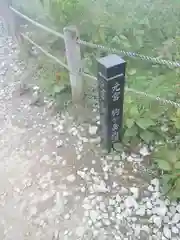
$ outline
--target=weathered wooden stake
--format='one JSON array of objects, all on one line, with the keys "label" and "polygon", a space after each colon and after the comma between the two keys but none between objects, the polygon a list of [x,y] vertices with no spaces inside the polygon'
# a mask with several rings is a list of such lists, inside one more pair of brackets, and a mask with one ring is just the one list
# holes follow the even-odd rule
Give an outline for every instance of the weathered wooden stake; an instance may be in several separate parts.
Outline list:
[{"label": "weathered wooden stake", "polygon": [[122,126],[123,114],[124,90],[125,80],[125,75],[126,63],[120,56],[113,54],[102,58],[98,60],[98,85],[99,93],[100,115],[101,138],[102,146],[110,153],[113,143],[120,141],[121,137]]},{"label": "weathered wooden stake", "polygon": [[71,88],[72,94],[72,99],[73,103],[78,104],[80,103],[81,105],[83,98],[84,100],[84,89],[83,78],[81,73],[82,69],[82,65],[80,47],[78,43],[77,44],[77,39],[79,36],[77,29],[74,26],[64,27],[64,37],[66,52],[67,63],[70,71],[69,75],[70,77]]}]

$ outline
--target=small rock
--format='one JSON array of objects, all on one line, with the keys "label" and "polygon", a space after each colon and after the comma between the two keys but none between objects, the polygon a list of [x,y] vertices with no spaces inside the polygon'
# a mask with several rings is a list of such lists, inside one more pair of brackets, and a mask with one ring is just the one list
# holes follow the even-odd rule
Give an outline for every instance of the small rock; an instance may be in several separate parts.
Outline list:
[{"label": "small rock", "polygon": [[20,83],[19,92],[20,96],[21,96],[29,92],[30,91],[30,87],[26,84],[24,83]]},{"label": "small rock", "polygon": [[165,199],[165,201],[164,201],[166,205],[166,206],[170,206],[171,202],[169,199]]},{"label": "small rock", "polygon": [[33,216],[37,214],[37,207],[32,207],[30,210],[30,216]]},{"label": "small rock", "polygon": [[66,166],[66,162],[67,164],[66,160],[63,160],[62,162],[62,166]]},{"label": "small rock", "polygon": [[153,216],[152,219],[154,224],[159,228],[161,228],[162,224],[162,218],[158,216]]},{"label": "small rock", "polygon": [[98,137],[91,139],[90,138],[90,142],[96,144],[100,144],[101,140],[101,137],[99,135]]},{"label": "small rock", "polygon": [[160,192],[156,192],[156,191],[152,193],[152,198],[151,196],[152,200],[155,199],[160,198],[161,194]]},{"label": "small rock", "polygon": [[148,191],[153,192],[155,191],[154,187],[151,185],[148,186]]},{"label": "small rock", "polygon": [[137,209],[138,205],[135,199],[133,198],[135,197],[129,196],[125,199],[124,203],[127,209],[128,208],[133,208]]},{"label": "small rock", "polygon": [[172,219],[172,223],[176,224],[176,223],[180,222],[180,214],[179,213],[175,213],[175,214]]},{"label": "small rock", "polygon": [[180,205],[179,203],[176,207],[177,212],[179,212],[180,214]]},{"label": "small rock", "polygon": [[127,189],[123,187],[121,187],[121,188],[118,193],[120,194],[118,195],[124,196],[122,195],[127,195],[129,193],[128,189]]},{"label": "small rock", "polygon": [[106,207],[104,202],[100,202],[99,205],[99,207],[101,211],[105,211]]},{"label": "small rock", "polygon": [[80,155],[81,154],[77,155],[77,160],[79,160],[83,157]]},{"label": "small rock", "polygon": [[85,143],[88,143],[88,139],[84,137],[83,139],[82,137],[82,141]]},{"label": "small rock", "polygon": [[131,187],[130,190],[132,193],[135,199],[138,199],[139,197],[139,188],[135,187]]},{"label": "small rock", "polygon": [[95,223],[95,227],[100,229],[102,227],[102,223],[103,222],[99,221]]},{"label": "small rock", "polygon": [[96,135],[97,133],[98,127],[96,126],[89,126],[89,134],[92,135]]},{"label": "small rock", "polygon": [[151,198],[150,197],[152,196],[152,192],[145,190],[144,190],[142,194],[144,198],[145,197]]},{"label": "small rock", "polygon": [[123,169],[124,168],[120,167],[116,169],[115,172],[117,175],[122,175],[123,173]]},{"label": "small rock", "polygon": [[81,192],[85,192],[86,190],[87,189],[83,186],[82,188],[81,186]]},{"label": "small rock", "polygon": [[120,161],[121,160],[121,156],[120,155],[116,155],[115,157],[114,155],[114,161]]},{"label": "small rock", "polygon": [[93,223],[95,223],[97,220],[99,215],[97,211],[93,210],[91,210],[90,213],[90,217]]},{"label": "small rock", "polygon": [[177,227],[180,231],[180,223],[179,223],[175,225],[177,226]]},{"label": "small rock", "polygon": [[56,143],[56,147],[58,148],[63,146],[63,141],[61,140],[57,140]]},{"label": "small rock", "polygon": [[146,205],[148,209],[152,209],[152,203],[149,201],[147,201]]},{"label": "small rock", "polygon": [[105,182],[103,180],[99,183],[101,184],[96,185],[98,184],[94,184],[93,187],[94,191],[97,192],[106,193],[104,192],[109,192],[109,190],[106,186]]},{"label": "small rock", "polygon": [[148,216],[151,216],[152,214],[152,210],[151,209],[147,209],[146,212]]},{"label": "small rock", "polygon": [[144,205],[140,206],[138,210],[137,209],[136,214],[140,216],[144,216],[146,211],[146,209]]},{"label": "small rock", "polygon": [[62,158],[61,156],[56,156],[56,162],[59,163],[61,162]]},{"label": "small rock", "polygon": [[54,127],[57,125],[57,122],[55,121],[51,121],[50,124],[53,128]]},{"label": "small rock", "polygon": [[151,232],[150,231],[150,230],[149,226],[145,225],[143,225],[141,229],[147,233]]},{"label": "small rock", "polygon": [[171,232],[168,226],[166,226],[168,225],[164,226],[163,231],[164,236],[168,239],[171,239]]},{"label": "small rock", "polygon": [[176,213],[176,207],[175,206],[171,206],[170,205],[169,210],[172,216],[173,215]]},{"label": "small rock", "polygon": [[116,202],[118,203],[122,202],[120,201],[122,200],[120,195],[118,193],[116,196]]},{"label": "small rock", "polygon": [[64,217],[65,220],[69,220],[71,216],[69,215],[71,214],[66,214]]},{"label": "small rock", "polygon": [[150,234],[146,231],[142,229],[141,229],[139,237],[140,237],[140,239],[144,240],[148,239],[149,235]]},{"label": "small rock", "polygon": [[68,176],[67,177],[66,179],[68,180],[66,181],[73,182],[77,179],[76,178],[74,174],[72,174]]},{"label": "small rock", "polygon": [[116,204],[116,200],[114,199],[109,199],[109,205],[114,206]]},{"label": "small rock", "polygon": [[76,229],[76,234],[78,237],[82,237],[85,232],[85,231],[84,227],[81,227],[81,226]]},{"label": "small rock", "polygon": [[173,226],[172,227],[171,231],[172,229],[172,233],[177,234],[179,233],[179,229],[177,227]]},{"label": "small rock", "polygon": [[40,160],[40,162],[46,162],[50,161],[50,157],[48,155],[44,155]]},{"label": "small rock", "polygon": [[106,212],[104,213],[102,213],[102,218],[104,219],[108,219],[109,217],[108,213]]},{"label": "small rock", "polygon": [[144,147],[140,149],[140,154],[145,157],[146,156],[150,154],[148,149],[145,145]]},{"label": "small rock", "polygon": [[159,206],[161,207],[157,207],[153,208],[153,213],[159,216],[165,216],[167,212],[167,207],[165,206]]},{"label": "small rock", "polygon": [[164,220],[164,223],[168,224],[170,221],[169,216],[165,216],[163,222]]},{"label": "small rock", "polygon": [[108,219],[103,219],[103,224],[106,226],[110,226],[111,225],[111,221]]},{"label": "small rock", "polygon": [[134,160],[132,156],[128,156],[127,159],[128,162],[133,162]]},{"label": "small rock", "polygon": [[82,171],[77,171],[77,175],[78,175],[83,179],[85,179],[86,175],[86,173]]},{"label": "small rock", "polygon": [[38,91],[35,91],[32,96],[32,101],[31,99],[30,105],[39,105],[37,106],[43,105],[44,101],[42,94]]},{"label": "small rock", "polygon": [[95,165],[96,163],[96,161],[94,160],[92,160],[92,164]]},{"label": "small rock", "polygon": [[138,224],[136,224],[135,228],[134,232],[135,230],[135,236],[138,237],[139,237],[141,229],[141,226]]},{"label": "small rock", "polygon": [[154,188],[155,191],[159,191],[159,181],[156,177],[155,179],[151,180],[151,184]]},{"label": "small rock", "polygon": [[[167,238],[163,236],[160,239],[162,240],[167,240]],[[156,238],[157,239],[157,237]],[[159,238],[158,238],[159,239]],[[172,240],[172,239],[171,240]]]},{"label": "small rock", "polygon": [[53,235],[53,238],[56,239],[60,238],[59,237],[59,231],[57,230],[56,229]]},{"label": "small rock", "polygon": [[122,160],[125,160],[126,158],[126,153],[124,152],[122,152],[121,157]]},{"label": "small rock", "polygon": [[61,193],[59,192],[57,192],[56,195],[55,202],[55,206],[56,212],[59,212],[57,213],[62,214],[64,211],[64,199]]},{"label": "small rock", "polygon": [[69,231],[67,230],[64,231],[64,236],[68,235]]},{"label": "small rock", "polygon": [[84,209],[88,210],[92,209],[92,205],[88,204],[84,204],[83,207]]}]

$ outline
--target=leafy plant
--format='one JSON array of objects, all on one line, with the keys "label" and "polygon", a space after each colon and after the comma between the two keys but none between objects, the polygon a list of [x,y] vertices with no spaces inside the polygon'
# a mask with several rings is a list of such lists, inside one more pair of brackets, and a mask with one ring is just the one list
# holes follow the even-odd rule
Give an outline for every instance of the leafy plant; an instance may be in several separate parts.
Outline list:
[{"label": "leafy plant", "polygon": [[160,138],[160,133],[159,135],[157,130],[158,124],[158,120],[161,113],[150,112],[149,109],[142,106],[134,103],[131,97],[127,97],[129,98],[126,98],[125,108],[124,125],[125,125],[124,130],[124,136],[126,140],[127,141],[131,142],[134,138],[138,138],[148,144],[151,143]]},{"label": "leafy plant", "polygon": [[58,64],[55,64],[43,57],[42,56],[39,60],[39,65],[40,69],[38,78],[41,88],[47,93],[50,98],[52,98],[57,101],[63,101],[61,96],[59,95],[63,95],[65,98],[65,93],[70,92],[69,87],[69,76],[67,71],[62,68],[60,68]]},{"label": "leafy plant", "polygon": [[177,109],[173,114],[171,118],[171,120],[177,130],[180,130],[180,109]]},{"label": "leafy plant", "polygon": [[166,146],[162,147],[161,147],[154,153],[153,158],[155,164],[158,168],[160,172],[160,177],[161,183],[164,193],[174,200],[176,199],[180,199],[180,151],[178,150],[174,150],[170,149]]}]

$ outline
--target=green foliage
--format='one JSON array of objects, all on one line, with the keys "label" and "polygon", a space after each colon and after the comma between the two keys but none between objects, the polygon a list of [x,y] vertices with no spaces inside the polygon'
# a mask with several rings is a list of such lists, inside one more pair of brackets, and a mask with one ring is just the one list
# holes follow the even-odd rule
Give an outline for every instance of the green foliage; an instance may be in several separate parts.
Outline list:
[{"label": "green foliage", "polygon": [[157,166],[161,173],[160,178],[164,193],[169,195],[168,196],[173,200],[175,200],[180,199],[180,150],[176,150],[168,149],[166,145],[165,147],[161,147],[154,153],[153,158],[155,165]]},{"label": "green foliage", "polygon": [[68,72],[62,68],[60,68],[58,64],[55,64],[43,58],[42,57],[39,61],[39,66],[40,70],[38,74],[39,75],[38,77],[39,83],[42,89],[48,94],[49,98],[51,98],[56,101],[56,102],[59,107],[63,107],[64,103],[68,101],[70,98],[70,92],[69,81]]},{"label": "green foliage", "polygon": [[124,125],[124,140],[127,142],[131,143],[135,137],[143,141],[148,144],[161,139],[161,133],[158,132],[159,124],[159,117],[160,117],[162,113],[157,111],[156,111],[152,107],[152,109],[151,113],[149,108],[143,107],[143,105],[134,104],[134,100],[130,97],[126,97],[125,100],[125,104]]},{"label": "green foliage", "polygon": [[180,109],[179,109],[172,115],[171,120],[174,125],[176,129],[180,130]]}]

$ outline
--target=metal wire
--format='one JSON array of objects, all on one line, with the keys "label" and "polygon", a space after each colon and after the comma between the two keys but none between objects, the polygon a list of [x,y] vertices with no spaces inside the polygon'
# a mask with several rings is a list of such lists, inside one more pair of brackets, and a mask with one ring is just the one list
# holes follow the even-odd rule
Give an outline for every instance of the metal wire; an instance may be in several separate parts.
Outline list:
[{"label": "metal wire", "polygon": [[26,20],[36,26],[46,31],[47,32],[48,32],[56,36],[62,38],[60,39],[64,39],[64,35],[63,34],[49,28],[37,22],[21,13],[17,10],[12,7],[10,7],[10,8],[13,12]]},{"label": "metal wire", "polygon": [[[180,103],[177,103],[173,101],[161,98],[159,96],[155,96],[147,93],[130,88],[126,87],[125,89],[127,92],[131,92],[137,95],[141,95],[145,97],[147,97],[153,100],[158,101],[164,104],[169,104],[177,108],[180,108]],[[51,54],[49,53],[44,49],[37,44],[27,36],[23,34],[21,34],[23,37],[25,39],[35,46],[38,49],[42,52],[47,56],[58,63],[72,74],[74,75],[78,75],[75,73],[71,72],[71,71],[66,64],[65,64],[60,60]],[[84,72],[78,74],[82,74],[82,75],[90,78],[97,81],[97,79],[96,77]]]},{"label": "metal wire", "polygon": [[144,55],[132,52],[128,52],[123,50],[119,50],[115,48],[110,48],[102,45],[96,44],[79,39],[78,38],[77,42],[82,45],[87,46],[91,48],[98,49],[100,49],[107,52],[121,54],[124,56],[130,57],[133,58],[140,58],[138,59],[143,60],[157,64],[166,65],[169,67],[180,67],[180,62],[174,61],[172,61],[161,59],[157,57],[146,56]]}]

